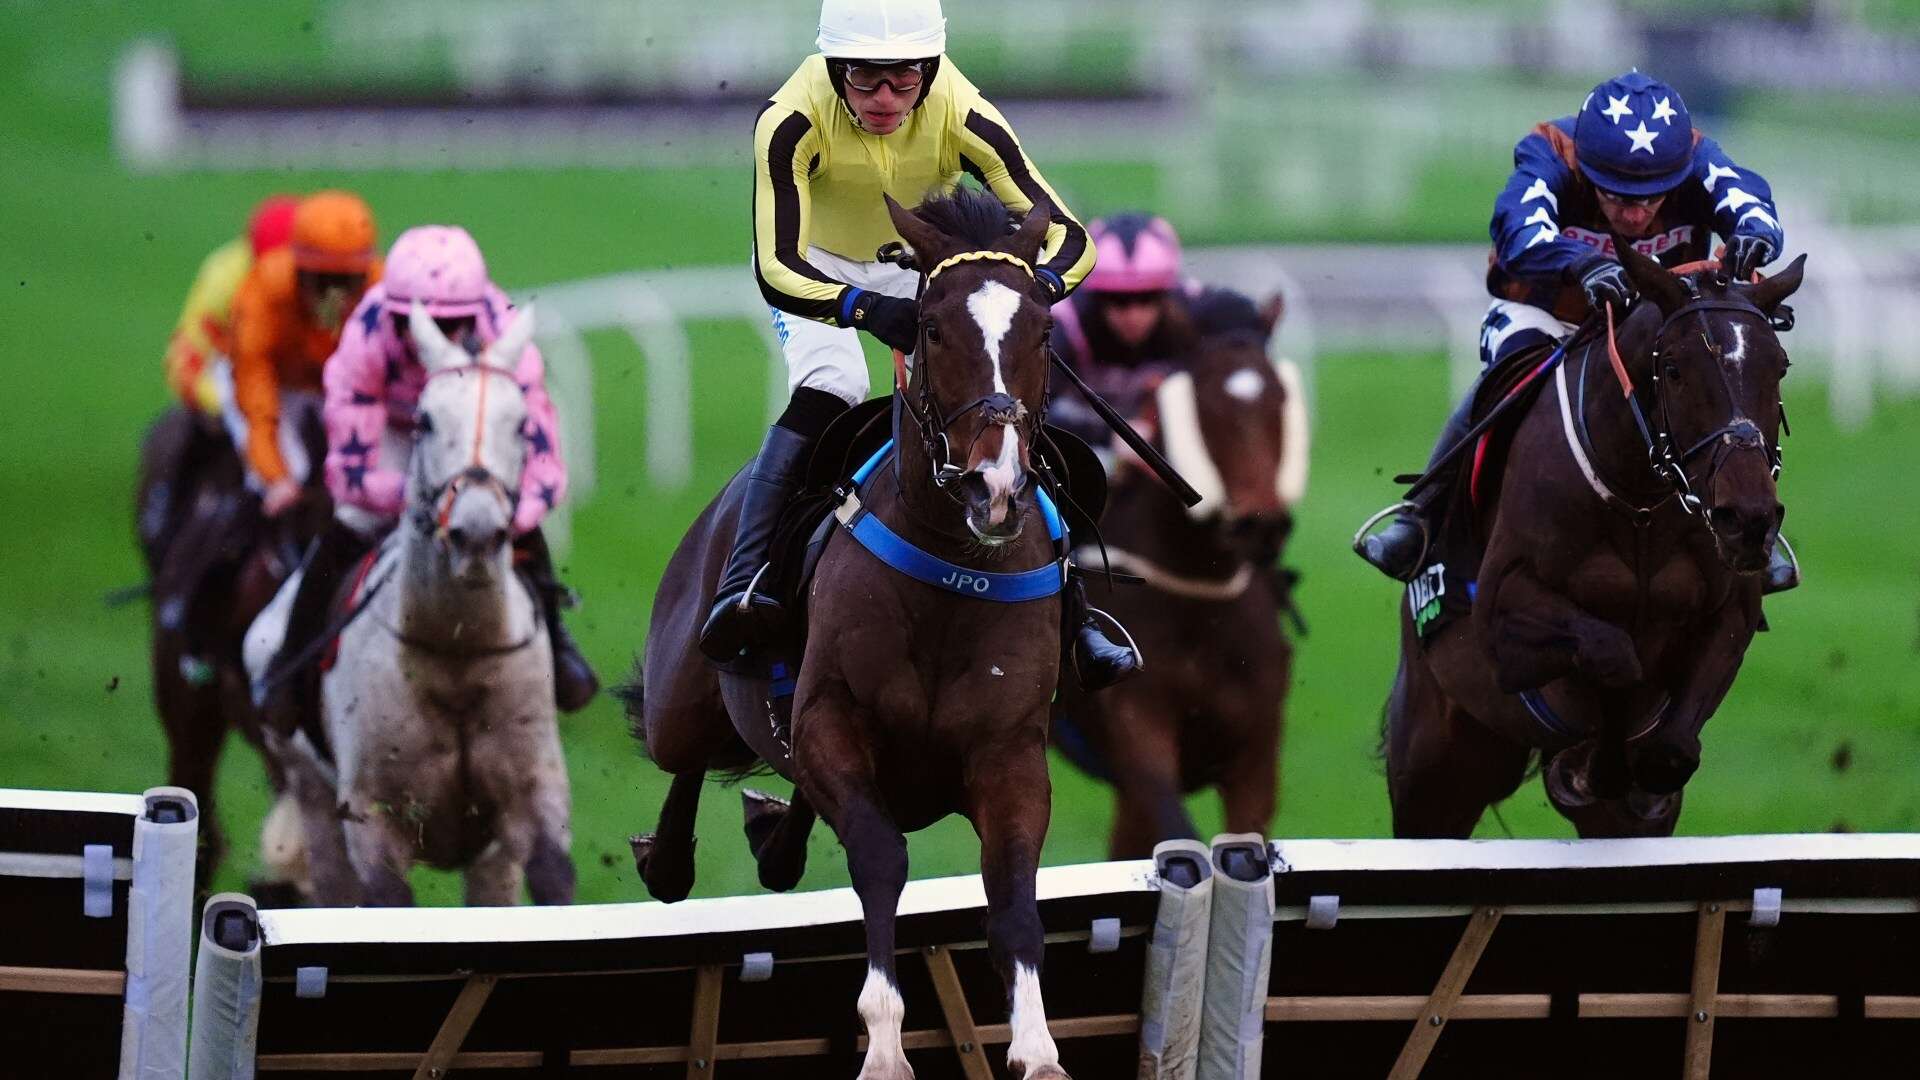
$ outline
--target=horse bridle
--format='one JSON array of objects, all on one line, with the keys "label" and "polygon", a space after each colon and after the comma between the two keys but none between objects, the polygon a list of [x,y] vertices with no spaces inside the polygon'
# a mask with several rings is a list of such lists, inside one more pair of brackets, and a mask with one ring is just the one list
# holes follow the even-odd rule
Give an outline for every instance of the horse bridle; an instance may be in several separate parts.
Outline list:
[{"label": "horse bridle", "polygon": [[[967,470],[953,462],[947,428],[976,411],[982,412],[983,424],[965,449],[970,458],[973,444],[988,428],[999,425],[1015,429],[1030,444],[1046,410],[1044,402],[1039,410],[1031,410],[1024,402],[1007,393],[997,392],[984,395],[948,415],[933,396],[930,372],[918,371],[918,390],[908,396],[908,378],[903,368],[896,368],[896,384],[902,406],[916,425],[924,451],[932,465],[932,479],[936,488],[952,497],[951,485],[963,477]],[[1007,252],[979,249],[951,256],[928,271],[921,280],[921,294],[942,271],[961,263],[986,260],[1012,263],[1032,278],[1035,271],[1027,261]],[[923,321],[917,329],[914,353],[917,362],[926,357],[927,327]]]},{"label": "horse bridle", "polygon": [[[1676,495],[1683,510],[1691,516],[1699,513],[1701,502],[1687,473],[1688,463],[1712,446],[1713,450],[1704,483],[1709,491],[1728,455],[1741,450],[1755,450],[1768,454],[1771,475],[1777,480],[1784,466],[1780,445],[1769,446],[1763,432],[1753,419],[1736,414],[1733,418],[1677,453],[1669,402],[1662,386],[1660,343],[1677,322],[1691,315],[1702,314],[1702,334],[1730,403],[1736,400],[1711,324],[1703,313],[1719,310],[1751,315],[1774,328],[1774,319],[1745,298],[1702,298],[1691,280],[1683,279],[1695,298],[1665,316],[1654,336],[1651,352],[1651,393],[1659,425],[1650,426],[1617,350],[1611,306],[1607,307],[1607,346],[1609,358],[1647,450],[1650,468]],[[1785,429],[1785,411],[1782,403],[1782,424]]]},{"label": "horse bridle", "polygon": [[[439,543],[447,543],[450,518],[453,507],[462,493],[476,486],[485,487],[501,499],[509,516],[514,512],[519,502],[520,492],[517,486],[509,484],[486,467],[483,454],[484,444],[487,382],[483,381],[476,405],[477,415],[472,452],[468,466],[437,486],[422,489],[423,501],[411,508],[410,515],[415,525]],[[427,383],[444,375],[470,371],[505,377],[519,385],[514,371],[498,365],[475,362],[454,367],[443,368],[428,374]],[[413,457],[415,471],[424,482],[425,456],[417,453]]]}]

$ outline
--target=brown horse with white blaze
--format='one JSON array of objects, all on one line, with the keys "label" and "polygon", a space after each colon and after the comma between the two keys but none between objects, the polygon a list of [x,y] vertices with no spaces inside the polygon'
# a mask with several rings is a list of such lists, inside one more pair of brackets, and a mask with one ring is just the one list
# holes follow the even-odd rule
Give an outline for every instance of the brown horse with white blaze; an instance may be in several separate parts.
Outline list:
[{"label": "brown horse with white blaze", "polygon": [[[1291,530],[1293,506],[1304,492],[1307,477],[1308,417],[1298,370],[1291,362],[1270,360],[1265,347],[1282,310],[1277,296],[1261,309],[1231,290],[1205,290],[1187,303],[1194,336],[1174,370],[1145,374],[1128,403],[1138,429],[1153,433],[1156,444],[1204,498],[1190,509],[1146,469],[1124,463],[1112,483],[1099,546],[1081,536],[1076,558],[1088,569],[1093,602],[1132,628],[1147,663],[1135,679],[1094,694],[1066,686],[1054,710],[1055,741],[1075,763],[1115,786],[1116,812],[1109,848],[1112,858],[1146,858],[1160,840],[1197,835],[1181,796],[1208,787],[1220,791],[1228,832],[1265,833],[1275,812],[1282,704],[1290,679],[1292,646],[1280,624],[1289,584],[1276,565]],[[1099,572],[1107,567],[1143,579],[1143,584],[1108,587]]]},{"label": "brown horse with white blaze", "polygon": [[1779,388],[1788,363],[1773,322],[1801,281],[1804,256],[1775,277],[1752,284],[1728,282],[1713,264],[1671,272],[1622,243],[1619,253],[1641,297],[1614,329],[1573,344],[1520,419],[1491,497],[1476,508],[1463,494],[1451,513],[1470,514],[1483,546],[1471,613],[1421,641],[1410,606],[1402,609],[1402,661],[1386,710],[1383,738],[1396,836],[1467,836],[1488,806],[1517,790],[1533,753],[1544,756],[1549,798],[1584,836],[1671,834],[1678,820],[1683,786],[1700,763],[1699,731],[1725,698],[1761,619],[1761,575],[1784,512],[1776,487],[1783,416]]},{"label": "brown horse with white blaze", "polygon": [[862,1080],[904,1080],[912,1075],[902,1044],[903,1001],[895,973],[895,915],[909,869],[905,835],[957,812],[970,819],[980,839],[991,957],[1005,984],[1012,1012],[1009,1066],[1023,1080],[1064,1077],[1045,1017],[1039,979],[1044,942],[1034,882],[1051,809],[1046,753],[1049,703],[1060,675],[1059,589],[1008,602],[972,597],[896,570],[866,545],[859,521],[878,523],[913,548],[968,575],[1059,574],[1063,569],[1038,507],[1032,454],[1046,395],[1049,313],[1035,288],[1032,269],[1042,247],[1050,208],[1036,205],[1013,234],[1005,207],[990,195],[962,190],[909,212],[888,200],[892,221],[925,273],[917,351],[911,369],[897,368],[893,453],[839,509],[841,527],[826,546],[807,590],[805,649],[793,693],[790,750],[764,715],[722,694],[731,677],[704,661],[695,644],[732,537],[740,478],[699,517],[662,575],[643,666],[644,691],[628,695],[636,729],[657,765],[676,775],[656,833],[635,843],[648,889],[664,900],[684,896],[692,881],[693,812],[705,773],[764,761],[796,783],[791,809],[765,803],[755,848],[764,884],[787,888],[797,880],[807,832],[816,811],[838,834],[864,911],[869,971],[856,1005],[870,1037]]}]

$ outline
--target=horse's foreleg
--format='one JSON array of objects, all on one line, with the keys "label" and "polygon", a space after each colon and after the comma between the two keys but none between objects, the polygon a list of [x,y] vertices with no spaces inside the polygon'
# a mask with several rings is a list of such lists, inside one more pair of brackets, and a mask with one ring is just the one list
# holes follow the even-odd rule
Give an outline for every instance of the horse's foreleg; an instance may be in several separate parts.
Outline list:
[{"label": "horse's foreleg", "polygon": [[[310,763],[297,761],[287,763],[288,791],[281,797],[263,830],[262,847],[275,861],[269,865],[307,899],[323,906],[358,906],[363,900],[361,882],[351,862],[335,792]],[[287,816],[298,817],[293,829],[288,828]]]},{"label": "horse's foreleg", "polygon": [[168,784],[193,791],[199,808],[200,838],[196,859],[196,891],[202,893],[211,888],[212,877],[225,853],[226,843],[215,806],[215,774],[227,732],[218,683],[191,686],[182,672],[182,652],[179,635],[156,627],[152,653],[155,703],[169,742]]},{"label": "horse's foreleg", "polygon": [[550,786],[535,798],[534,814],[536,831],[531,852],[525,867],[528,888],[534,903],[540,905],[572,904],[575,895],[576,873],[571,857],[570,795],[563,768],[557,791]]},{"label": "horse's foreleg", "polygon": [[862,906],[869,969],[856,1004],[870,1041],[858,1080],[911,1080],[914,1073],[905,1056],[902,1033],[905,1007],[895,968],[895,925],[899,899],[909,874],[906,839],[882,804],[872,772],[871,753],[843,688],[837,696],[827,687],[796,716],[795,762],[806,796],[835,831],[845,851],[852,884]]},{"label": "horse's foreleg", "polygon": [[1724,605],[1698,636],[1704,647],[1683,669],[1686,673],[1673,694],[1670,705],[1654,725],[1630,738],[1626,746],[1628,769],[1635,786],[1657,796],[1678,793],[1698,767],[1702,750],[1698,735],[1728,693],[1758,624],[1758,608],[1735,602]]},{"label": "horse's foreleg", "polygon": [[1545,585],[1523,566],[1515,566],[1495,580],[1493,588],[1482,591],[1481,628],[1495,658],[1497,681],[1502,692],[1513,693],[1539,688],[1558,679],[1579,674],[1608,689],[1637,685],[1644,676],[1633,638],[1619,627],[1591,615],[1565,595]]},{"label": "horse's foreleg", "polygon": [[990,955],[1006,986],[1010,1009],[1009,1074],[1020,1080],[1067,1077],[1060,1066],[1057,1046],[1048,1029],[1040,981],[1045,937],[1037,906],[1036,877],[1040,852],[1049,823],[1051,794],[1043,741],[1045,713],[1035,720],[1033,740],[1006,742],[978,752],[968,781],[972,820],[981,842],[983,880],[988,906],[987,930]]},{"label": "horse's foreleg", "polygon": [[348,854],[361,885],[363,901],[367,906],[411,906],[415,899],[407,876],[414,859],[416,826],[403,820],[404,809],[349,797],[348,802],[355,808],[347,813],[341,822]]},{"label": "horse's foreleg", "polygon": [[1181,799],[1181,760],[1177,719],[1153,700],[1117,691],[1102,705],[1117,798],[1115,827],[1109,843],[1111,859],[1146,858],[1156,843],[1164,839],[1196,837],[1197,833]]},{"label": "horse's foreleg", "polygon": [[655,833],[630,838],[637,871],[655,899],[669,903],[681,901],[690,894],[695,878],[695,819],[705,773],[703,768],[675,774],[662,807]]},{"label": "horse's foreleg", "polygon": [[1277,703],[1270,718],[1248,717],[1233,725],[1240,730],[1249,730],[1259,733],[1239,747],[1227,767],[1219,785],[1227,832],[1266,835],[1276,810],[1278,777],[1277,760],[1279,736]]}]

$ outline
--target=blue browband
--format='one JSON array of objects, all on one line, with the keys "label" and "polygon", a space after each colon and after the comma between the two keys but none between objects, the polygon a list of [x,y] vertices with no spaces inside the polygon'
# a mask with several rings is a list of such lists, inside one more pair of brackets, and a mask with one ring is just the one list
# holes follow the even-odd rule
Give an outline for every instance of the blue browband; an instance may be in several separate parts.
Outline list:
[{"label": "blue browband", "polygon": [[[1066,563],[1061,559],[1032,570],[1015,573],[997,573],[961,567],[919,549],[898,535],[860,503],[858,489],[894,448],[891,439],[852,476],[855,489],[836,512],[836,517],[856,542],[894,570],[923,583],[963,596],[1012,604],[1057,595],[1062,589]],[[1051,539],[1059,546],[1065,532],[1058,511],[1043,487],[1035,493]]]}]

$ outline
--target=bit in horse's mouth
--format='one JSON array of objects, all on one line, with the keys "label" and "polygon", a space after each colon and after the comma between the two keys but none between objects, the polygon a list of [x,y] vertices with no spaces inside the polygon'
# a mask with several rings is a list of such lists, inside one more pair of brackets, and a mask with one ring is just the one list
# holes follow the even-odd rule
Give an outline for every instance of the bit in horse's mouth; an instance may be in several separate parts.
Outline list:
[{"label": "bit in horse's mouth", "polygon": [[1020,528],[1017,524],[1011,532],[1001,533],[984,531],[977,526],[972,515],[968,514],[966,518],[967,527],[977,542],[985,547],[992,548],[1000,547],[1017,538],[1020,534]]}]

